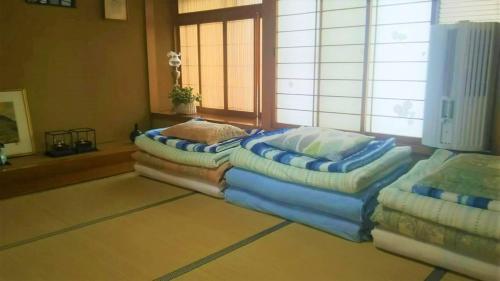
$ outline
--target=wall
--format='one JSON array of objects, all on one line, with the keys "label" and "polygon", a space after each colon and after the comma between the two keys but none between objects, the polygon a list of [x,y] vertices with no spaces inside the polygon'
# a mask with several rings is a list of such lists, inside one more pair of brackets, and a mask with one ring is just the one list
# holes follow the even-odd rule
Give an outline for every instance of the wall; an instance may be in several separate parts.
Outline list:
[{"label": "wall", "polygon": [[43,150],[43,135],[44,131],[81,127],[92,127],[97,129],[98,142],[125,140],[137,121],[142,128],[150,126],[148,93],[145,18],[144,0],[127,0],[128,21],[103,20],[103,0],[79,0],[75,9],[26,4],[24,0],[0,0],[0,89],[26,88],[27,92],[37,150]]},{"label": "wall", "polygon": [[168,95],[172,88],[173,84],[173,80],[171,77],[171,68],[168,64],[167,52],[175,49],[174,38],[174,22],[177,12],[177,7],[176,0],[145,0],[146,10],[147,49],[148,55],[148,71],[149,77],[150,107],[152,112],[170,112],[172,105]]}]

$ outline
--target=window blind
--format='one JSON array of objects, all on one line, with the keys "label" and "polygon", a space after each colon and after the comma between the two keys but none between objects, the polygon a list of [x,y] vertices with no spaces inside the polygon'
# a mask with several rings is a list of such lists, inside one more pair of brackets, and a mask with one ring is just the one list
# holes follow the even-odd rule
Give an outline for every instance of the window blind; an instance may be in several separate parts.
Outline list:
[{"label": "window blind", "polygon": [[432,5],[432,1],[412,0],[381,0],[375,1],[353,0],[349,1],[337,0],[279,0],[277,20],[277,78],[276,115],[278,123],[327,127],[355,131],[362,131],[420,137],[422,128],[423,99],[425,94],[425,88],[427,53]]},{"label": "window blind", "polygon": [[250,112],[254,112],[254,23],[254,19],[243,19],[245,20],[227,21],[227,59],[228,109],[233,110]]},{"label": "window blind", "polygon": [[224,70],[223,37],[223,22],[215,22],[213,23],[205,23],[199,25],[200,51],[201,77],[200,75],[201,82],[202,106],[207,108],[224,109]]},{"label": "window blind", "polygon": [[257,4],[261,4],[263,0],[178,0],[178,14],[186,13],[202,11],[218,9],[249,5]]},{"label": "window blind", "polygon": [[197,25],[187,25],[179,27],[180,41],[180,48],[182,64],[181,67],[181,75],[182,85],[185,87],[189,87],[193,88],[193,93],[197,94],[200,93],[199,84],[199,71],[198,48],[198,38]]},{"label": "window blind", "polygon": [[439,23],[448,24],[454,23],[465,20],[477,22],[500,22],[500,0],[440,0],[439,11]]}]

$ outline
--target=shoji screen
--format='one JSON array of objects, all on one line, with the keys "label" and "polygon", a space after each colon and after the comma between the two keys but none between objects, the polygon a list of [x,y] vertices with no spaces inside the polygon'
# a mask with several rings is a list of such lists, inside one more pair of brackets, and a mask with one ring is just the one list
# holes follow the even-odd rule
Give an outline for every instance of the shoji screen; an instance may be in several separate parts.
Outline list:
[{"label": "shoji screen", "polygon": [[422,137],[423,109],[425,93],[428,45],[432,6],[431,1],[413,0],[398,1],[390,0],[373,1],[371,10],[369,70],[367,85],[367,93],[365,117],[365,130],[370,132],[417,137]]},{"label": "shoji screen", "polygon": [[317,95],[317,80],[316,61],[319,56],[318,52],[319,32],[318,28],[319,24],[318,10],[320,1],[312,0],[279,0],[277,3],[278,7],[277,26],[277,81],[276,112],[277,122],[289,124],[307,125],[311,126],[315,125],[315,95]]},{"label": "shoji screen", "polygon": [[[257,4],[261,4],[263,0],[178,0],[178,13],[186,13],[202,11],[218,9],[240,6],[250,5]],[[173,1],[171,0],[164,0],[167,1]]]},{"label": "shoji screen", "polygon": [[477,22],[500,22],[500,0],[440,0],[439,13],[439,23],[447,24],[465,20]]},{"label": "shoji screen", "polygon": [[360,130],[363,77],[363,69],[366,14],[366,1],[362,0],[341,1],[337,0],[278,0],[277,69],[277,122],[291,124],[329,127],[356,131]]},{"label": "shoji screen", "polygon": [[319,60],[320,64],[319,75],[319,115],[318,126],[355,131],[361,131],[361,114],[364,61],[366,18],[366,0],[341,1],[337,0],[323,0],[321,18],[321,47]]},{"label": "shoji screen", "polygon": [[327,127],[346,130],[421,137],[427,61],[427,53],[432,10],[432,0],[278,0],[277,67],[277,122],[281,123]]}]

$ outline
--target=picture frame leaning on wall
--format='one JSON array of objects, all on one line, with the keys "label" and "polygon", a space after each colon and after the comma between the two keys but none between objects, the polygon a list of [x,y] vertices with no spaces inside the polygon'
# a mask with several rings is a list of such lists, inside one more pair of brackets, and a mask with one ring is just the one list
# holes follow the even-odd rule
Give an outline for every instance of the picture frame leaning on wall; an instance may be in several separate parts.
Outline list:
[{"label": "picture frame leaning on wall", "polygon": [[26,91],[25,89],[18,89],[14,90],[4,90],[0,91],[0,143],[5,144],[5,152],[9,157],[16,156],[29,155],[34,153],[34,147],[33,134],[30,115],[27,98]]}]

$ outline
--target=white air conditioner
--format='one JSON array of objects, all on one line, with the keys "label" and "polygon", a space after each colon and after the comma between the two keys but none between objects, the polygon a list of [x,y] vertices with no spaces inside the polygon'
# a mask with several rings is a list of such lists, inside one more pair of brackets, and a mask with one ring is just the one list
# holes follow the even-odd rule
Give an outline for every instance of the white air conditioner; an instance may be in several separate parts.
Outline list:
[{"label": "white air conditioner", "polygon": [[499,77],[500,54],[500,23],[483,23],[461,22],[456,24],[432,26],[430,42],[422,143],[428,146],[463,151],[485,151],[489,149],[492,126],[494,100],[500,87]]}]

